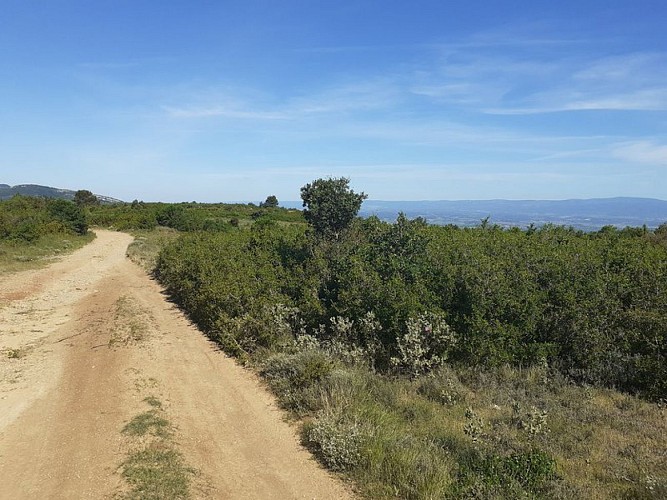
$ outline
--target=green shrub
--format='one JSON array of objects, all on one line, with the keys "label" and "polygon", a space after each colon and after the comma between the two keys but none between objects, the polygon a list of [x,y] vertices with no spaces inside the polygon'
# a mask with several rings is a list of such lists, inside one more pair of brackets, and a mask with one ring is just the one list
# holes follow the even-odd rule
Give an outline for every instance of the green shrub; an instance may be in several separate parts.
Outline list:
[{"label": "green shrub", "polygon": [[49,201],[48,208],[51,216],[55,219],[59,221],[72,232],[81,235],[86,234],[88,227],[85,212],[80,206],[73,202],[66,200],[56,199]]},{"label": "green shrub", "polygon": [[262,375],[270,381],[274,381],[287,380],[291,385],[298,386],[307,386],[312,384],[321,380],[329,375],[334,365],[332,359],[322,351],[316,350],[299,351],[295,354],[277,354],[268,359],[264,364],[261,370]]},{"label": "green shrub", "polygon": [[[256,365],[283,407],[310,420],[303,437],[326,465],[355,477],[363,494],[372,498],[483,498],[596,497],[642,491],[661,483],[658,446],[648,445],[635,460],[618,458],[618,445],[632,428],[633,441],[663,442],[664,422],[643,402],[630,398],[617,401],[601,390],[572,386],[565,377],[599,385],[615,385],[659,399],[664,392],[664,364],[667,252],[661,246],[629,232],[588,235],[561,228],[504,231],[499,228],[436,228],[403,219],[392,226],[373,219],[354,223],[335,241],[309,237],[300,227],[260,224],[230,232],[186,234],[162,250],[156,274],[196,323],[230,353]],[[622,414],[613,412],[630,401],[636,404]],[[637,472],[634,463],[642,463],[647,472]],[[620,477],[629,477],[634,486],[627,486]]]},{"label": "green shrub", "polygon": [[36,221],[30,220],[24,220],[15,226],[11,233],[11,238],[17,240],[21,240],[27,242],[33,242],[37,240],[41,235],[41,230],[40,226]]},{"label": "green shrub", "polygon": [[333,360],[325,353],[317,349],[312,349],[292,354],[280,353],[270,356],[260,365],[260,374],[268,381],[269,385],[277,395],[282,406],[301,415],[311,413],[322,409],[322,404],[319,395],[319,383],[328,377],[334,366]]},{"label": "green shrub", "polygon": [[558,479],[555,460],[546,453],[539,450],[530,450],[511,454],[507,456],[488,454],[478,450],[472,450],[459,470],[458,489],[461,494],[473,491],[481,482],[483,491],[492,492],[506,496],[520,495],[523,490],[538,493],[547,488],[549,481]]}]

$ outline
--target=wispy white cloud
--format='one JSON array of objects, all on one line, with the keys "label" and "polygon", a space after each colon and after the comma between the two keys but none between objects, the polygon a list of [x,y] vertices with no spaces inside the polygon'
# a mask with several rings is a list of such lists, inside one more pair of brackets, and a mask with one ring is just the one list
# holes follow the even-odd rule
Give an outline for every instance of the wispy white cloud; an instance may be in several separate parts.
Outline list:
[{"label": "wispy white cloud", "polygon": [[409,90],[412,94],[430,99],[436,104],[450,104],[459,107],[475,109],[486,105],[490,102],[498,102],[506,92],[511,91],[511,86],[500,82],[497,85],[491,86],[483,82],[470,79],[470,81],[462,81],[451,83],[445,83],[441,84],[433,83],[419,84],[412,86]]},{"label": "wispy white cloud", "polygon": [[209,107],[186,107],[182,108],[167,106],[162,106],[162,109],[170,116],[176,118],[197,118],[220,117],[250,120],[283,120],[291,118],[289,114],[279,112],[269,111],[234,109],[218,105],[214,105]]},{"label": "wispy white cloud", "polygon": [[583,160],[589,160],[592,158],[598,158],[607,154],[607,150],[603,148],[588,148],[590,149],[567,150],[549,154],[547,155],[529,159],[530,162],[543,162],[566,159]]},{"label": "wispy white cloud", "polygon": [[525,99],[517,106],[499,106],[486,108],[482,111],[487,114],[508,115],[524,115],[548,113],[578,111],[667,111],[667,86],[663,88],[649,88],[641,90],[615,90],[606,92],[593,89],[570,90],[541,93],[535,94]]},{"label": "wispy white cloud", "polygon": [[[419,53],[410,65],[386,69],[384,73],[338,76],[338,84],[295,86],[290,92],[275,93],[269,88],[241,88],[232,81],[200,87],[196,81],[162,88],[153,93],[157,108],[173,119],[225,118],[250,122],[298,121],[333,115],[360,117],[369,112],[384,112],[394,115],[409,116],[413,111],[411,104],[432,105],[431,114],[449,114],[450,110],[496,115],[529,115],[562,112],[608,110],[667,111],[667,54],[656,52],[635,52],[608,57],[594,47],[587,47],[588,40],[535,36],[539,29],[518,31],[508,30],[478,34],[450,43],[416,44],[410,47]],[[315,50],[355,50],[390,49],[386,46],[323,47]],[[143,97],[149,92],[145,89],[126,90]],[[591,48],[591,52],[568,50],[575,46],[579,49]]]},{"label": "wispy white cloud", "polygon": [[612,155],[617,158],[632,163],[642,163],[651,164],[659,166],[667,167],[667,145],[663,144],[658,144],[652,141],[636,141],[634,142],[629,142],[619,145],[612,150]]},{"label": "wispy white cloud", "polygon": [[667,54],[645,53],[633,53],[620,56],[562,62],[562,78],[553,82],[543,80],[535,92],[528,92],[511,101],[499,102],[494,106],[487,108],[485,112],[493,114],[531,114],[570,111],[595,110],[638,111],[667,111]]},{"label": "wispy white cloud", "polygon": [[589,65],[573,74],[573,80],[586,81],[592,81],[597,83],[612,84],[619,82],[624,85],[631,83],[638,85],[647,83],[654,84],[663,82],[667,74],[667,55],[653,52],[647,53],[640,52],[620,55],[611,57],[604,57],[591,61]]},{"label": "wispy white cloud", "polygon": [[587,99],[579,100],[573,100],[565,105],[564,110],[611,110],[644,111],[663,111],[667,110],[667,87],[663,88],[656,88],[631,91],[624,93],[610,93],[609,95],[591,96]]},{"label": "wispy white cloud", "polygon": [[[229,169],[223,178],[240,182],[251,178],[280,176],[296,185],[318,176],[347,175],[362,182],[374,183],[412,186],[416,194],[420,185],[484,185],[488,194],[502,186],[535,184],[545,192],[553,185],[566,192],[568,184],[576,185],[602,175],[617,180],[627,174],[628,165],[643,164],[645,169],[666,164],[667,146],[653,138],[641,138],[641,132],[614,127],[618,134],[582,127],[569,130],[560,126],[541,126],[551,120],[547,117],[511,118],[501,116],[601,110],[667,111],[667,55],[639,51],[606,58],[601,52],[571,51],[572,47],[586,47],[586,41],[513,36],[476,36],[456,43],[413,46],[412,61],[381,70],[357,68],[357,72],[275,89],[260,82],[244,87],[232,79],[221,81],[195,79],[135,87],[122,78],[114,78],[102,68],[85,68],[99,79],[87,81],[99,91],[129,104],[143,103],[135,112],[154,112],[144,119],[143,138],[126,164],[177,165],[184,162],[203,172]],[[144,157],[141,152],[162,142],[153,135],[160,126],[160,134],[177,138],[163,158]],[[344,51],[375,50],[371,47],[342,47]],[[526,127],[522,122],[538,125],[534,129]],[[90,165],[99,160],[89,158],[84,161]],[[270,164],[264,171],[254,167]]]},{"label": "wispy white cloud", "polygon": [[176,94],[168,99],[173,102],[180,101],[183,104],[159,106],[163,111],[173,118],[206,118],[215,117],[262,121],[269,120],[297,120],[320,115],[329,115],[345,113],[358,113],[374,110],[391,108],[400,96],[400,88],[389,78],[373,80],[365,80],[337,85],[280,99],[267,97],[256,99],[237,96],[243,92],[223,88],[216,90],[209,89],[205,91],[194,88],[186,92],[180,89]]},{"label": "wispy white cloud", "polygon": [[293,98],[287,104],[287,108],[292,112],[298,114],[329,113],[335,113],[351,111],[359,111],[392,108],[401,94],[400,88],[391,76],[379,78],[363,80],[351,83],[345,83],[303,96]]},{"label": "wispy white cloud", "polygon": [[513,115],[590,110],[619,110],[660,111],[667,110],[667,52],[628,52],[608,57],[608,50],[598,44],[584,40],[552,39],[499,31],[490,33],[481,33],[455,43],[443,43],[435,50],[431,65],[423,64],[408,90],[415,95],[433,100],[434,104],[449,105],[476,112]]}]

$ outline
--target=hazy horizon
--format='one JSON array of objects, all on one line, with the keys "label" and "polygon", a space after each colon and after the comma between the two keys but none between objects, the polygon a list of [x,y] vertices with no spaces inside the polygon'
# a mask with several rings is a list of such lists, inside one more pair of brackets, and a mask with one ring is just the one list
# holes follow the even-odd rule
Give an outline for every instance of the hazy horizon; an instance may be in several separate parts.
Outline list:
[{"label": "hazy horizon", "polygon": [[[667,202],[667,198],[646,197],[638,196],[615,196],[596,198],[553,198],[549,199],[545,198],[540,199],[534,198],[462,198],[458,199],[454,198],[446,199],[382,199],[369,196],[364,202],[411,203],[454,202],[466,202],[470,201],[477,202],[509,201],[518,202],[548,202],[571,201],[610,200],[611,199],[640,199]],[[131,202],[135,200],[158,203],[186,203],[190,202],[205,203],[215,203],[244,204],[253,203],[258,204],[264,201],[266,196],[261,197],[258,199],[238,199],[203,201],[195,199],[166,200],[160,199],[143,199],[139,198],[127,199],[117,198],[111,194],[103,192],[95,192],[96,195],[101,196],[115,198],[123,202]],[[84,186],[78,186],[74,187],[70,186],[65,187],[61,186],[50,186],[34,182],[22,182],[13,185],[5,182],[0,182],[0,186],[5,185],[10,187],[23,186],[38,186],[71,191],[88,188]],[[287,208],[294,208],[297,204],[301,208],[302,201],[299,199],[289,199],[283,200],[279,199],[280,206]],[[267,196],[273,194],[268,192]]]}]

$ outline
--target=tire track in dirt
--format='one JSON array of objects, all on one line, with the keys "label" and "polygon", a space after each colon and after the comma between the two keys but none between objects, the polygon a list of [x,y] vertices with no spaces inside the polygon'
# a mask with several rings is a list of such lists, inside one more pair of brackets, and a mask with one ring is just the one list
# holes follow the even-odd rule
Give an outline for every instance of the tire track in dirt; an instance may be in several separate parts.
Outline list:
[{"label": "tire track in dirt", "polygon": [[237,365],[201,335],[163,295],[160,287],[124,257],[131,236],[99,230],[96,241],[46,269],[13,275],[0,281],[0,295],[6,304],[0,310],[0,352],[19,352],[21,357],[0,356],[0,476],[3,480],[0,498],[105,498],[126,490],[118,469],[128,452],[128,445],[120,430],[134,416],[145,409],[144,399],[149,392],[160,398],[175,429],[174,442],[190,467],[196,469],[192,490],[194,498],[350,498],[349,490],[323,470],[300,445],[294,429],[284,422],[283,415],[255,377]]}]

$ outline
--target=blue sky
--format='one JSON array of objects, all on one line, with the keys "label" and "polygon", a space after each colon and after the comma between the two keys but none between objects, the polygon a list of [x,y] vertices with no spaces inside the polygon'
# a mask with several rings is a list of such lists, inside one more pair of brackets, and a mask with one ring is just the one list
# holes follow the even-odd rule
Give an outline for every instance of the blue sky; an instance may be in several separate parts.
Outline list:
[{"label": "blue sky", "polygon": [[127,200],[198,201],[262,200],[271,193],[283,200],[299,199],[299,187],[318,177],[345,176],[373,199],[553,199],[628,196],[667,198],[667,5],[664,0],[400,1],[339,1],[2,0],[0,11],[0,183],[33,183],[93,191]]}]

